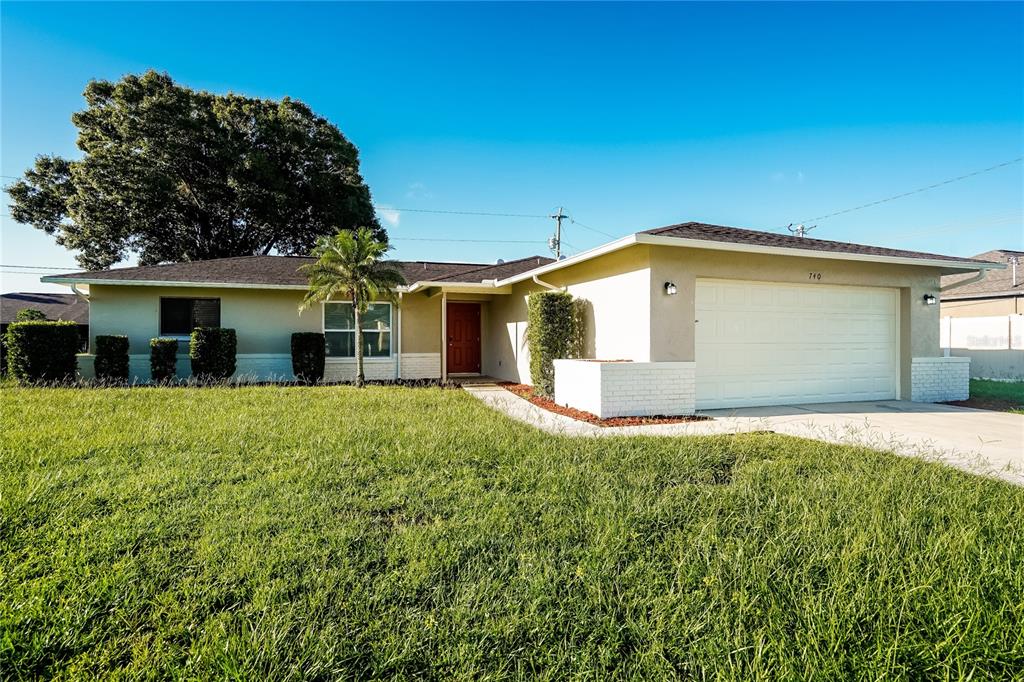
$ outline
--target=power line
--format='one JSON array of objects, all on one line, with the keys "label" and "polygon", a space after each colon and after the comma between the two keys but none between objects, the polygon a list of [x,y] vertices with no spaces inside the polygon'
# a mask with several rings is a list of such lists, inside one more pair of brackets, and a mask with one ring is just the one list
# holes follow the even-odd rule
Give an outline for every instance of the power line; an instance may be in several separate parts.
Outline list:
[{"label": "power line", "polygon": [[976,171],[938,182],[933,184],[864,204],[816,217],[800,221],[797,223],[811,223],[871,207],[933,189],[972,177],[1023,161],[1024,157],[1019,157],[1012,160],[1001,163]]},{"label": "power line", "polygon": [[54,266],[32,265],[0,264],[0,268],[12,268],[35,269],[64,270],[74,271],[79,270],[79,268],[61,267]]},{"label": "power line", "polygon": [[389,240],[396,241],[444,242],[463,243],[494,243],[517,244],[547,244],[542,240],[502,240],[480,239],[444,238],[420,238],[398,237],[389,237]]},{"label": "power line", "polygon": [[601,230],[592,227],[581,222],[570,216],[571,223],[579,226],[596,233],[613,239],[617,239],[616,236]]},{"label": "power line", "polygon": [[453,210],[444,210],[403,208],[374,204],[374,208],[382,210],[404,212],[429,213],[455,215],[469,215],[478,216],[501,217],[536,218],[541,218],[546,219],[550,217],[546,215],[509,213],[473,211]]}]

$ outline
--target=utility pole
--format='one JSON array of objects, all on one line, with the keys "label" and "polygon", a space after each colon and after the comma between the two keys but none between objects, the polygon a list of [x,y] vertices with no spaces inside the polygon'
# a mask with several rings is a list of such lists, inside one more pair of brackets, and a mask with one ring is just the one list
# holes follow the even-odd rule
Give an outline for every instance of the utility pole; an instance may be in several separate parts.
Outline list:
[{"label": "utility pole", "polygon": [[548,247],[554,252],[556,261],[561,258],[561,227],[563,218],[568,217],[563,214],[563,208],[559,206],[557,214],[548,216],[556,221],[556,226],[555,235],[548,240]]}]

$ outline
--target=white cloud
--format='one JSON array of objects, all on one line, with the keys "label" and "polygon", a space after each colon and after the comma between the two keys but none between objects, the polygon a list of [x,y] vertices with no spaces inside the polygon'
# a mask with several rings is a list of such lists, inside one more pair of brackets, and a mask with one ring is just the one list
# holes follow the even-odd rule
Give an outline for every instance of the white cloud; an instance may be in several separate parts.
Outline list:
[{"label": "white cloud", "polygon": [[398,226],[400,221],[400,211],[391,208],[381,207],[377,207],[376,211],[378,218],[379,218],[393,227]]},{"label": "white cloud", "polygon": [[406,193],[405,196],[410,199],[429,199],[434,197],[433,193],[427,189],[424,183],[418,181],[410,184]]}]

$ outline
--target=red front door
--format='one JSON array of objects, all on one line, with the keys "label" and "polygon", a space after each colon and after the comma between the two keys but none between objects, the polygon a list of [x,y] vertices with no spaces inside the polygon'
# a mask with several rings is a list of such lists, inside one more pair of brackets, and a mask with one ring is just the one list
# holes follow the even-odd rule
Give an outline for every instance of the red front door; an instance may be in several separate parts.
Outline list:
[{"label": "red front door", "polygon": [[481,369],[481,344],[480,305],[476,303],[462,303],[448,302],[447,307],[446,323],[447,327],[447,373],[479,373]]}]

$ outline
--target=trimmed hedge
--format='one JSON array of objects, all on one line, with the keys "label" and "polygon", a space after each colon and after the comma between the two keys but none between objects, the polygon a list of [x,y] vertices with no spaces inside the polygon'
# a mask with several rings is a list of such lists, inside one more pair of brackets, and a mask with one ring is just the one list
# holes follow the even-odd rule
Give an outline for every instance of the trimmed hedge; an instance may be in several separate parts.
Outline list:
[{"label": "trimmed hedge", "polygon": [[6,336],[9,372],[19,383],[26,384],[75,380],[77,368],[76,353],[79,347],[78,324],[68,321],[24,321],[9,324]]},{"label": "trimmed hedge", "polygon": [[308,332],[300,332],[291,334],[291,352],[293,372],[298,381],[307,384],[314,384],[320,382],[324,378],[326,352],[325,337],[324,333]]},{"label": "trimmed hedge", "polygon": [[129,342],[127,336],[109,335],[96,335],[95,340],[95,360],[94,364],[95,376],[97,380],[111,382],[127,382],[129,373]]},{"label": "trimmed hedge", "polygon": [[203,381],[218,381],[230,378],[236,370],[236,334],[235,329],[215,327],[200,327],[193,330],[190,340],[189,352],[193,376]]},{"label": "trimmed hedge", "polygon": [[178,350],[178,340],[174,338],[152,338],[150,342],[150,360],[151,378],[153,382],[162,383],[173,380],[176,376],[176,358]]},{"label": "trimmed hedge", "polygon": [[528,298],[528,326],[527,337],[530,356],[530,373],[535,392],[541,395],[550,396],[554,391],[554,371],[553,360],[573,357],[577,337],[577,322],[580,316],[572,296],[565,292],[548,291],[531,294]]}]

